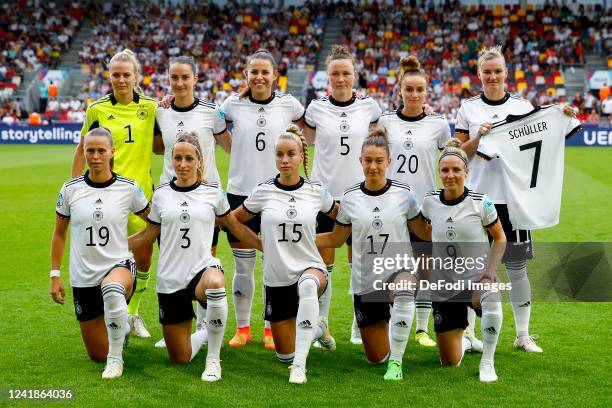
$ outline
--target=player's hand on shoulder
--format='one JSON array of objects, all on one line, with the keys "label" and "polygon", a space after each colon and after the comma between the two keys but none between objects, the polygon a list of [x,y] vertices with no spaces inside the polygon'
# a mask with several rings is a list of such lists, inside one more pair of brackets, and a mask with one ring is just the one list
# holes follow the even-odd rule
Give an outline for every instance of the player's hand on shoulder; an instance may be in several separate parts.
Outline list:
[{"label": "player's hand on shoulder", "polygon": [[159,106],[163,108],[163,109],[167,109],[170,108],[171,105],[173,100],[174,100],[174,95],[170,94],[168,94],[163,97],[159,103]]},{"label": "player's hand on shoulder", "polygon": [[429,116],[433,115],[435,112],[433,108],[433,107],[428,104],[424,104],[423,106],[423,110],[426,115]]},{"label": "player's hand on shoulder", "polygon": [[64,304],[65,298],[65,291],[63,283],[60,277],[51,277],[51,294],[53,301],[59,304]]}]

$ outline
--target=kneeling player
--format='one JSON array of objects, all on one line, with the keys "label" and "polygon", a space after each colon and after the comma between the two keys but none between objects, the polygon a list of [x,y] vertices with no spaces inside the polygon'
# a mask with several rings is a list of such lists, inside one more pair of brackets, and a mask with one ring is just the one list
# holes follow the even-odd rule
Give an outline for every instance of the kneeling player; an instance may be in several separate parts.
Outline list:
[{"label": "kneeling player", "polygon": [[[410,273],[396,273],[403,268],[395,267],[391,270],[383,271],[372,270],[372,256],[391,259],[399,253],[393,246],[402,243],[403,252],[410,252],[409,228],[422,239],[430,239],[429,227],[420,215],[416,196],[409,186],[386,178],[386,171],[391,161],[389,143],[384,129],[372,130],[363,143],[360,160],[365,177],[365,181],[348,188],[343,196],[333,232],[317,234],[317,246],[322,247],[340,247],[352,231],[354,246],[352,246],[353,266],[351,272],[351,288],[354,295],[354,311],[368,361],[381,364],[389,359],[385,380],[399,380],[403,378],[402,361],[414,317],[416,278]],[[386,296],[389,283],[394,283],[397,290],[391,290],[391,296]]]},{"label": "kneeling player", "polygon": [[125,338],[129,332],[127,304],[135,289],[135,263],[128,247],[127,226],[129,213],[133,213],[145,219],[149,209],[149,203],[137,183],[112,172],[114,151],[111,133],[105,128],[100,127],[87,132],[84,143],[84,153],[89,169],[85,174],[67,181],[63,186],[58,198],[56,208],[57,217],[51,245],[51,294],[54,301],[63,305],[65,298],[64,287],[60,277],[60,267],[65,245],[67,228],[70,224],[70,282],[73,289],[75,309],[83,340],[90,358],[95,361],[106,361],[106,366],[101,378],[115,378],[121,376],[123,371],[123,360],[122,355]]},{"label": "kneeling player", "polygon": [[[157,281],[157,289],[159,304],[159,318],[163,328],[164,338],[171,361],[178,363],[186,363],[193,359],[208,336],[208,352],[204,371],[201,377],[203,381],[217,381],[221,379],[220,353],[227,317],[227,304],[224,275],[219,260],[211,255],[211,249],[216,217],[235,234],[256,247],[261,246],[258,238],[231,215],[230,208],[224,193],[216,184],[207,184],[202,179],[204,158],[197,138],[191,134],[181,133],[172,149],[172,161],[176,178],[168,183],[162,184],[154,193],[152,209],[148,219],[149,223],[145,231],[130,237],[130,248],[148,245],[161,236]],[[192,303],[195,299],[201,304],[207,303],[207,319],[208,331],[197,331],[191,335],[191,327],[194,316]]]},{"label": "kneeling player", "polygon": [[289,383],[306,384],[306,362],[311,343],[317,339],[322,347],[331,351],[335,349],[335,342],[329,334],[325,320],[319,318],[319,298],[326,289],[328,276],[325,266],[315,244],[316,217],[319,212],[331,213],[336,208],[333,199],[320,184],[308,181],[299,175],[299,166],[303,163],[307,175],[308,146],[297,125],[291,125],[278,138],[275,145],[276,166],[280,173],[276,177],[258,185],[253,192],[235,212],[238,219],[245,223],[257,214],[261,215],[261,229],[264,253],[263,273],[265,290],[265,318],[270,322],[278,359],[283,362],[292,362]]},{"label": "kneeling player", "polygon": [[[492,290],[471,290],[468,285],[475,283],[488,284],[497,283],[496,269],[499,265],[504,252],[506,239],[493,202],[484,195],[470,191],[463,186],[467,175],[467,155],[460,148],[460,141],[454,138],[448,142],[439,159],[439,171],[443,189],[426,194],[421,210],[424,217],[431,221],[434,260],[452,256],[455,260],[457,255],[473,254],[475,258],[487,252],[488,248],[487,232],[493,237],[494,243],[486,268],[474,268],[470,271],[451,270],[451,274],[461,274],[462,280],[455,279],[451,282],[463,283],[466,288],[452,288],[445,291],[439,289],[433,295],[434,322],[441,363],[445,365],[459,366],[464,353],[469,347],[469,340],[462,341],[465,329],[468,325],[468,307],[482,311],[482,328],[483,350],[480,365],[480,381],[491,382],[498,380],[494,367],[494,355],[502,323],[502,313],[500,292]],[[442,272],[434,267],[433,280]]]}]

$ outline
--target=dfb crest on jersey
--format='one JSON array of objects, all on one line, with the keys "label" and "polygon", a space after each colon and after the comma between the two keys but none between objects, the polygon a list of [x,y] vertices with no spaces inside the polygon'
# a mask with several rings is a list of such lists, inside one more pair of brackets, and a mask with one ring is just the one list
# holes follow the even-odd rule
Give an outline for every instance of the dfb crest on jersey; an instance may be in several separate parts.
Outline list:
[{"label": "dfb crest on jersey", "polygon": [[138,110],[137,111],[136,115],[138,119],[143,120],[147,119],[148,117],[148,111],[147,111],[145,106],[141,105],[140,105]]},{"label": "dfb crest on jersey", "polygon": [[179,218],[182,223],[188,223],[190,219],[190,217],[187,211],[185,210],[184,209]]},{"label": "dfb crest on jersey", "polygon": [[411,139],[407,138],[403,143],[403,148],[406,150],[411,150],[413,147],[413,143]]},{"label": "dfb crest on jersey", "polygon": [[383,227],[383,222],[381,219],[377,218],[373,220],[371,226],[372,224],[372,228],[373,228],[376,230],[381,230]]},{"label": "dfb crest on jersey", "polygon": [[80,315],[82,312],[82,307],[79,305],[81,304],[75,303],[75,311],[77,315]]},{"label": "dfb crest on jersey", "polygon": [[456,237],[456,233],[452,227],[449,227],[446,232],[446,238],[451,241],[455,239]]},{"label": "dfb crest on jersey", "polygon": [[97,208],[93,213],[93,220],[97,222],[98,222],[102,221],[103,217],[103,213],[100,208]]},{"label": "dfb crest on jersey", "polygon": [[289,208],[286,213],[287,217],[290,219],[292,219],[296,217],[297,215],[297,211],[293,208]]},{"label": "dfb crest on jersey", "polygon": [[265,127],[266,125],[266,119],[262,116],[260,116],[257,120],[257,125],[260,127]]},{"label": "dfb crest on jersey", "polygon": [[350,126],[347,122],[343,121],[340,125],[340,131],[343,132],[348,132],[350,130]]}]

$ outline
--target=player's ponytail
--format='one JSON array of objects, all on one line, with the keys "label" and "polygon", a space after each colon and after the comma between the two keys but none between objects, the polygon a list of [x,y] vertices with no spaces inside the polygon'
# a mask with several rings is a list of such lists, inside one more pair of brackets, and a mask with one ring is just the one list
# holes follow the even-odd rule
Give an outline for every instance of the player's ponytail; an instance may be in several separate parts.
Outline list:
[{"label": "player's ponytail", "polygon": [[460,140],[456,138],[452,138],[445,143],[443,150],[439,158],[438,164],[446,156],[450,156],[450,155],[458,157],[463,161],[466,169],[467,169],[468,165],[468,157],[465,151],[461,148],[462,144]]},{"label": "player's ponytail", "polygon": [[399,64],[400,70],[398,83],[400,87],[404,78],[408,76],[416,75],[421,76],[425,79],[426,83],[430,82],[427,73],[421,68],[421,65],[417,57],[413,55],[407,57],[401,58]]},{"label": "player's ponytail", "polygon": [[302,132],[298,126],[294,124],[290,124],[286,129],[287,130],[278,137],[277,141],[282,139],[291,140],[299,147],[304,156],[303,166],[304,170],[305,178],[309,181],[308,171],[309,153],[308,148],[308,144],[305,137]]},{"label": "player's ponytail", "polygon": [[[247,69],[251,61],[256,59],[259,60],[265,60],[270,62],[274,72],[277,72],[278,68],[277,62],[272,54],[266,49],[261,48],[257,50],[252,54],[247,57],[246,65]],[[239,98],[243,98],[249,96],[252,90],[247,86],[239,94]]]},{"label": "player's ponytail", "polygon": [[[90,130],[85,136],[85,138],[90,137],[101,137],[106,138],[112,151],[114,144],[111,132],[108,128],[104,127],[98,127]],[[110,170],[112,171],[114,164],[114,157],[111,157],[110,162]]]},{"label": "player's ponytail", "polygon": [[389,146],[388,133],[385,127],[379,126],[369,132],[368,136],[363,140],[361,152],[368,146],[373,146],[381,148],[385,150],[387,156],[390,156],[390,150]]},{"label": "player's ponytail", "polygon": [[200,161],[200,165],[196,167],[197,181],[200,182],[205,182],[204,175],[204,160],[202,151],[200,143],[198,138],[195,132],[186,132],[182,131],[177,134],[177,138],[173,148],[174,150],[174,146],[179,143],[187,143],[193,146],[197,157]]},{"label": "player's ponytail", "polygon": [[132,64],[134,68],[134,72],[136,80],[134,88],[137,93],[141,95],[145,95],[139,84],[141,80],[141,66],[134,52],[127,48],[115,54],[110,60],[108,64],[109,68],[116,62],[128,62]]}]

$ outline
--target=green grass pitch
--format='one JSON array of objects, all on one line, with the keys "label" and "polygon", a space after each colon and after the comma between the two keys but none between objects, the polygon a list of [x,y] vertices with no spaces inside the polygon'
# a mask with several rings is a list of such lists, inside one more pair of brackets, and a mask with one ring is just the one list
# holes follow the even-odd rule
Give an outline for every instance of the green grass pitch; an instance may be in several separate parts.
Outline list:
[{"label": "green grass pitch", "polygon": [[[253,318],[254,343],[239,349],[224,347],[222,351],[223,380],[209,385],[200,380],[206,349],[202,350],[193,362],[182,367],[170,364],[165,350],[154,349],[153,343],[161,337],[155,292],[155,261],[148,292],[144,296],[141,311],[152,334],[152,339],[133,338],[124,353],[125,369],[123,377],[115,381],[103,381],[100,377],[104,365],[89,360],[82,344],[72,305],[71,290],[63,307],[52,302],[49,293],[49,248],[54,219],[54,205],[61,183],[68,179],[73,146],[0,146],[0,353],[0,388],[73,389],[77,406],[129,406],[152,405],[194,406],[408,406],[611,406],[610,364],[612,360],[611,342],[610,303],[534,303],[531,331],[540,335],[539,343],[546,351],[541,355],[530,355],[512,348],[514,333],[512,313],[508,304],[504,304],[504,323],[496,357],[498,383],[484,385],[478,382],[479,355],[466,355],[460,368],[440,368],[436,351],[416,347],[412,336],[404,360],[404,382],[386,383],[382,378],[386,367],[367,364],[361,348],[348,342],[352,312],[351,300],[347,292],[349,278],[345,249],[339,250],[334,276],[331,328],[339,347],[333,354],[312,348],[309,358],[307,386],[288,385],[288,368],[276,360],[273,352],[264,349],[261,342],[261,268],[258,264]],[[564,195],[560,226],[535,233],[536,242],[591,241],[612,242],[610,158],[612,150],[605,148],[567,148]],[[229,288],[233,267],[231,253],[222,233],[218,253],[226,268]],[[226,344],[235,326],[231,296],[227,296],[230,306]],[[219,151],[220,172],[227,175],[228,156]],[[66,251],[63,264],[64,283],[68,286],[68,256]],[[156,157],[154,180],[158,180],[162,160]]]}]

